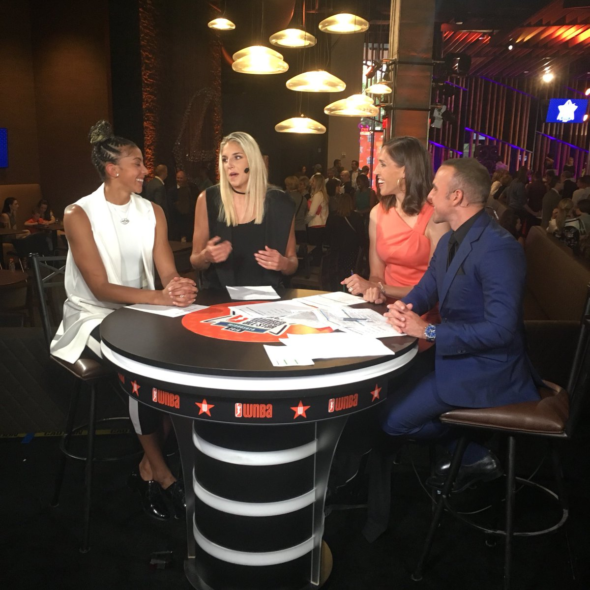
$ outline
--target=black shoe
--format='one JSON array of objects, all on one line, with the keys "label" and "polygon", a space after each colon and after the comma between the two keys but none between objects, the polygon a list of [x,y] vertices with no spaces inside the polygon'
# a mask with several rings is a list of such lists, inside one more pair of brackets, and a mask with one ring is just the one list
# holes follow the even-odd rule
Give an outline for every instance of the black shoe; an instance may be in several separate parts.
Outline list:
[{"label": "black shoe", "polygon": [[358,476],[346,484],[339,487],[334,491],[327,494],[324,513],[326,517],[334,511],[358,509],[367,508],[368,486],[366,481],[359,481]]},{"label": "black shoe", "polygon": [[[503,471],[497,458],[490,452],[489,454],[474,463],[461,466],[453,486],[453,493],[459,493],[465,490],[473,484],[479,481],[488,482],[503,476]],[[432,487],[442,489],[447,478],[450,468],[450,459],[446,458],[438,462],[436,466],[434,475],[430,477],[426,480],[426,484]]]},{"label": "black shoe", "polygon": [[133,473],[129,479],[129,484],[131,488],[136,490],[140,495],[143,510],[151,517],[160,520],[166,520],[170,519],[170,514],[162,493],[162,489],[156,481],[152,480],[146,481],[142,479],[139,473]]},{"label": "black shoe", "polygon": [[183,484],[180,480],[177,480],[167,488],[163,490],[164,494],[168,497],[173,507],[174,517],[178,520],[184,520],[186,517],[186,509],[185,492]]}]

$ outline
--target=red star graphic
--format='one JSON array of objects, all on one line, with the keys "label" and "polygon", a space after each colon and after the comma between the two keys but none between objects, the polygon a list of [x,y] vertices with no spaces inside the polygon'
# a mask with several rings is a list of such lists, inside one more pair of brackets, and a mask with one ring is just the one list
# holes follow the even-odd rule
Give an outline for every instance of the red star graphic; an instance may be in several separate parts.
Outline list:
[{"label": "red star graphic", "polygon": [[135,380],[131,382],[132,388],[132,393],[136,395],[138,398],[139,394],[140,385],[139,385]]},{"label": "red star graphic", "polygon": [[291,409],[295,412],[294,419],[295,419],[300,416],[306,418],[306,410],[310,408],[310,406],[304,406],[302,402],[303,401],[300,401],[298,406],[289,408]]},{"label": "red star graphic", "polygon": [[374,390],[370,392],[373,397],[372,398],[372,402],[376,400],[376,399],[380,399],[380,395],[379,395],[382,388],[378,386],[378,384],[377,383]]},{"label": "red star graphic", "polygon": [[206,414],[211,417],[210,410],[215,406],[211,404],[208,404],[206,398],[205,400],[204,398],[202,403],[196,402],[196,404],[199,408],[199,415],[204,414]]}]

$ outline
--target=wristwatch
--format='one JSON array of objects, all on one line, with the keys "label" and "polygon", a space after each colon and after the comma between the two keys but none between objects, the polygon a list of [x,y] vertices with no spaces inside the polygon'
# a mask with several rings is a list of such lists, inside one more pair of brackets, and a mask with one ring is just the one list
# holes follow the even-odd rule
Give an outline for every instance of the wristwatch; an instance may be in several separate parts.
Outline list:
[{"label": "wristwatch", "polygon": [[434,342],[436,338],[436,326],[432,324],[430,324],[425,327],[424,331],[424,335],[425,339],[429,342]]}]

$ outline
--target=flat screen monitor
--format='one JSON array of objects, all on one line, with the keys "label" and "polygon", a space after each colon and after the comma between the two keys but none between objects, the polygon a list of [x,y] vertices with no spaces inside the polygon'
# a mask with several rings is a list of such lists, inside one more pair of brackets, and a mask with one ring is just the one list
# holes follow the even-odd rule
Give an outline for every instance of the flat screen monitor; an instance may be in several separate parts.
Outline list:
[{"label": "flat screen monitor", "polygon": [[7,128],[0,128],[0,168],[8,168],[8,149],[7,132]]},{"label": "flat screen monitor", "polygon": [[587,113],[588,99],[555,99],[550,99],[546,120],[547,123],[582,123],[584,120],[584,115]]}]

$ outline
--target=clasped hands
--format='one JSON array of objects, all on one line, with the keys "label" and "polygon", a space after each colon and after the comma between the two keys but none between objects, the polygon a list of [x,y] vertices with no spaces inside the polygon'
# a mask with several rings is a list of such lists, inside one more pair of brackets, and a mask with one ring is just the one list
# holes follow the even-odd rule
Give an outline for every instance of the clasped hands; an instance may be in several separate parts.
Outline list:
[{"label": "clasped hands", "polygon": [[[222,242],[220,237],[216,236],[207,242],[207,246],[204,250],[204,257],[206,262],[211,263],[219,263],[224,262],[228,258],[232,251],[232,246],[230,242],[226,240]],[[282,271],[285,266],[285,262],[286,258],[280,254],[277,250],[265,246],[266,249],[253,253],[257,263],[264,268],[270,270]]]},{"label": "clasped hands", "polygon": [[381,304],[385,302],[386,298],[379,288],[377,287],[371,282],[361,277],[357,274],[354,274],[340,282],[341,284],[346,286],[349,293],[354,294],[362,295],[364,300],[370,303]]},{"label": "clasped hands", "polygon": [[424,331],[428,323],[417,314],[412,311],[413,307],[411,303],[405,304],[402,300],[398,300],[387,306],[389,311],[384,314],[390,324],[398,331],[417,338],[424,338]]},{"label": "clasped hands", "polygon": [[185,307],[193,303],[196,299],[198,291],[196,284],[192,279],[180,277],[174,277],[165,287],[162,292],[164,296],[163,304],[181,307]]}]

